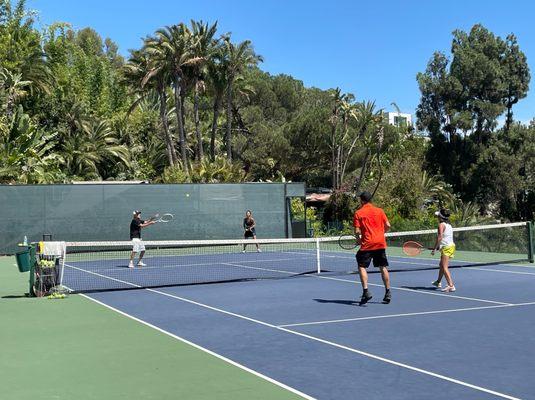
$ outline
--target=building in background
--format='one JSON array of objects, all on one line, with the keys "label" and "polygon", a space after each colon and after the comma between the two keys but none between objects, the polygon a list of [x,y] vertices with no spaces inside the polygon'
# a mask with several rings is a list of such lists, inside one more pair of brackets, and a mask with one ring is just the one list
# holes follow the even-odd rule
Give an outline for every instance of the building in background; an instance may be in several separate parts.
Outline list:
[{"label": "building in background", "polygon": [[401,126],[403,125],[408,126],[412,126],[412,116],[411,114],[395,112],[389,112],[387,113],[388,119],[388,123],[395,126]]}]

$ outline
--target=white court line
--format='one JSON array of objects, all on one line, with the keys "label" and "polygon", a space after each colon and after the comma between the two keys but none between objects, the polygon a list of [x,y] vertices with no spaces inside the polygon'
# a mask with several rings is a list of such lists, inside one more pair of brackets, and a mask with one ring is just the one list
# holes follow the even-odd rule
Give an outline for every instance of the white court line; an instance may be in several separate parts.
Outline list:
[{"label": "white court line", "polygon": [[284,274],[294,275],[299,276],[299,273],[295,272],[288,271],[282,270],[272,269],[256,267],[241,265],[242,264],[227,263],[229,262],[220,264],[225,265],[236,267],[248,269],[261,270],[261,271],[274,272]]},{"label": "white court line", "polygon": [[231,316],[274,329],[322,343],[376,360],[380,361],[416,372],[466,387],[479,391],[491,394],[499,397],[511,400],[521,400],[515,397],[466,382],[430,371],[422,369],[403,363],[399,362],[357,349],[326,340],[286,328],[277,326],[266,322],[228,311],[192,300],[156,290],[150,289],[145,289],[151,292],[168,297],[173,298],[191,304],[214,311]]},{"label": "white court line", "polygon": [[493,269],[484,268],[474,267],[469,267],[470,270],[475,270],[488,271],[502,273],[516,274],[525,275],[535,275],[535,272],[531,272],[513,271],[508,271]]},{"label": "white court line", "polygon": [[[496,301],[477,298],[454,295],[450,294],[430,292],[400,287],[391,286],[391,289],[395,290],[404,291],[426,295],[430,295],[442,297],[459,299],[502,305],[510,305],[513,303],[509,303]],[[298,275],[294,272],[281,270],[272,270],[268,269],[229,263],[221,263],[224,264],[242,268],[268,271],[291,275]],[[302,276],[336,281],[354,284],[360,284],[361,283],[354,280],[350,280],[319,275],[317,274],[313,274],[309,275],[302,275]],[[65,264],[65,266],[94,275],[107,278],[123,284],[130,284],[127,282],[91,271],[86,270],[70,265]],[[383,287],[379,284],[368,283],[369,286]]]},{"label": "white court line", "polygon": [[[521,400],[521,399],[502,393],[495,391],[463,381],[416,367],[360,350],[332,342],[313,336],[265,322],[239,314],[228,311],[192,300],[174,295],[154,289],[143,289],[145,290],[160,295],[178,300],[204,308],[241,319],[254,323],[315,341],[348,351],[376,360],[380,361],[439,379],[453,383],[479,391],[491,394],[503,398],[511,400]],[[122,282],[133,287],[141,288],[140,286],[126,281],[121,281]],[[108,277],[93,272],[94,275],[99,275],[104,278]],[[148,326],[151,324],[144,323]],[[124,315],[129,315],[121,312]],[[120,281],[115,279],[112,280]]]},{"label": "white court line", "polygon": [[[121,271],[119,272],[128,271],[125,268],[120,270],[116,269],[98,270],[98,272],[88,270],[71,265],[67,264],[64,264],[64,267],[68,267],[73,269],[93,275],[106,278],[120,283],[128,285],[132,285],[138,288],[142,288],[144,287],[135,284],[105,275],[100,274],[99,272],[112,271]],[[219,263],[220,265],[224,265],[242,268],[242,269],[261,270],[259,271],[273,272],[290,275],[301,276],[296,272],[282,270],[263,268],[230,263]],[[144,268],[132,269],[128,269],[129,272],[142,271],[148,268],[142,267]]]},{"label": "white court line", "polygon": [[194,343],[148,322],[120,310],[87,295],[81,294],[81,296],[102,306],[119,314],[144,325],[168,336],[204,352],[234,366],[239,368],[260,378],[278,386],[308,400],[314,400],[316,399],[304,393],[281,382],[267,376],[257,371],[247,367],[235,361]]},{"label": "white court line", "polygon": [[392,318],[414,316],[418,316],[435,314],[459,312],[468,311],[481,310],[524,306],[531,305],[535,305],[534,301],[529,303],[525,303],[501,305],[488,306],[441,310],[409,313],[391,314],[375,316],[330,320],[297,323],[278,325],[280,327],[291,327],[315,325],[319,325],[337,323],[349,322],[365,320],[372,320],[377,319]]},{"label": "white court line", "polygon": [[[133,271],[139,271],[157,269],[169,268],[186,267],[209,266],[213,266],[219,264],[226,264],[221,262],[214,261],[205,263],[179,264],[171,264],[154,267],[148,266],[140,268],[130,269]],[[299,259],[293,258],[277,259],[255,260],[249,260],[251,261],[244,260],[244,262],[249,263],[275,262],[282,261],[306,260],[307,258],[304,257]],[[126,269],[126,264],[124,267],[118,268],[97,268],[96,270],[101,272],[110,271],[122,271]],[[142,259],[150,263],[151,257]],[[91,263],[91,261],[79,261],[82,262]]]},{"label": "white court line", "polygon": [[[508,266],[513,267],[528,268],[535,269],[535,266],[522,264],[517,263],[509,261],[503,261],[496,265]],[[470,268],[470,265],[483,265],[490,264],[487,262],[468,261],[456,260],[452,260],[455,264],[452,265],[461,266],[456,263],[461,263],[468,264],[467,268]],[[403,256],[398,256],[390,255],[389,258],[399,258],[413,260],[417,261],[420,260],[413,257]],[[521,261],[522,262],[529,263],[529,260],[526,259]],[[433,260],[435,259],[424,259],[421,261],[429,260]],[[420,263],[414,262],[414,264],[420,265]],[[437,263],[440,260],[436,259]]]},{"label": "white court line", "polygon": [[[514,305],[511,303],[501,302],[497,301],[468,297],[455,295],[448,293],[437,293],[433,291],[425,291],[407,288],[401,287],[391,286],[391,289],[410,292],[415,293],[426,295],[430,295],[450,298],[457,299],[488,303],[502,305]],[[355,284],[361,284],[355,280],[350,280],[338,278],[314,275],[318,278],[337,281]],[[383,287],[383,285],[377,284],[368,283],[369,286]]]},{"label": "white court line", "polygon": [[[474,267],[471,265],[485,265],[485,262],[473,262],[457,260],[453,260],[451,266],[454,267],[463,267],[467,269],[481,270],[484,271],[496,272],[519,273],[515,271],[506,271],[484,268]],[[388,255],[388,258],[397,258],[406,259],[412,261],[403,261],[395,260],[394,263],[399,264],[405,264],[421,266],[428,267],[436,267],[438,270],[438,259],[436,260],[437,262],[432,264],[427,262],[430,259],[421,260],[409,257]],[[505,262],[496,265],[501,265],[505,266],[522,268],[535,269],[535,266],[524,265],[520,264],[514,264]],[[336,255],[330,254],[328,255],[324,252],[321,257],[335,258],[350,259],[354,261],[355,257],[351,257],[344,255]],[[304,253],[295,252],[293,253],[300,254],[306,254]]]}]

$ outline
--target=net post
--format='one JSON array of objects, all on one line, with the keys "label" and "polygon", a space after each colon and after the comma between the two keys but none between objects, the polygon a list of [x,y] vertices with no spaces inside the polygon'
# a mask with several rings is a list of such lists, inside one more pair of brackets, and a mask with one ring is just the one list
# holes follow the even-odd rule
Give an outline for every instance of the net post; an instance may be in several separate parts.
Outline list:
[{"label": "net post", "polygon": [[321,274],[321,270],[320,251],[320,242],[319,238],[316,238],[315,243],[316,247],[316,251],[317,269],[317,274]]},{"label": "net post", "polygon": [[530,264],[535,262],[535,258],[534,231],[534,222],[532,221],[527,223],[528,244],[528,254]]}]

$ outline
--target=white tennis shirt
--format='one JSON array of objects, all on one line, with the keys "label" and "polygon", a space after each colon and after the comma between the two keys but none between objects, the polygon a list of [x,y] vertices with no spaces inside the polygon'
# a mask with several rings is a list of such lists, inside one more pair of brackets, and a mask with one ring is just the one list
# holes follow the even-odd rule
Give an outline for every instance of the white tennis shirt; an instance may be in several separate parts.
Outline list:
[{"label": "white tennis shirt", "polygon": [[453,237],[453,229],[451,225],[447,223],[443,222],[441,223],[444,225],[444,229],[441,242],[440,243],[440,248],[442,248],[454,244]]}]

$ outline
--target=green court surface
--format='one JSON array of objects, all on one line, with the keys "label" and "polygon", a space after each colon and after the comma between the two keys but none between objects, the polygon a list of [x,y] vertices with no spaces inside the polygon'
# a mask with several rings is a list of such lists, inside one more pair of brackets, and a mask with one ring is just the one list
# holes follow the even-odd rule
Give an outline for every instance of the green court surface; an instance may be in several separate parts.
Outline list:
[{"label": "green court surface", "polygon": [[2,324],[0,329],[2,398],[19,400],[30,399],[78,399],[270,399],[296,399],[300,397],[278,386],[209,354],[117,313],[78,295],[56,300],[26,298],[28,274],[19,274],[13,257],[0,257],[0,313]]}]

